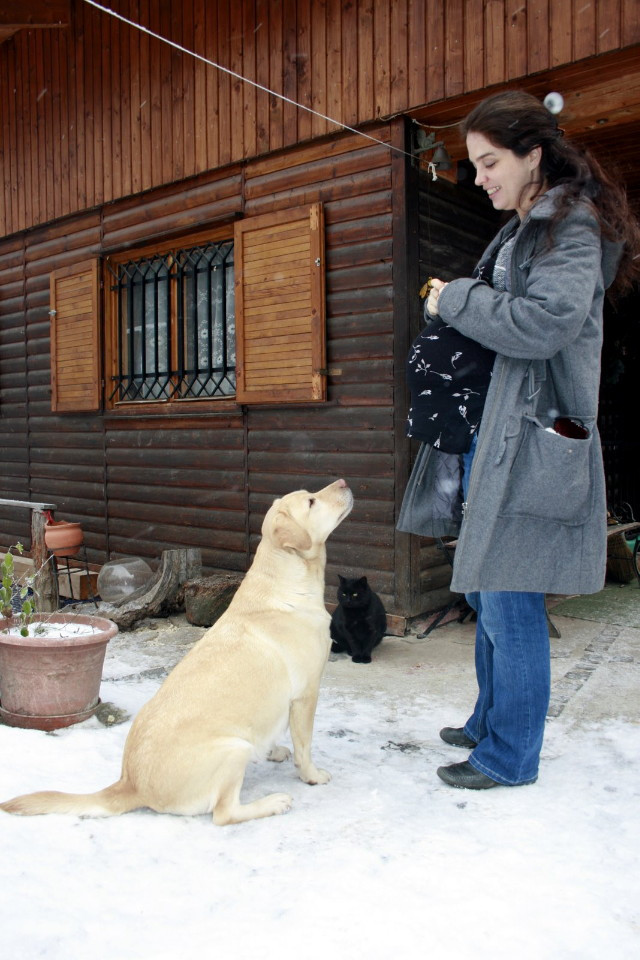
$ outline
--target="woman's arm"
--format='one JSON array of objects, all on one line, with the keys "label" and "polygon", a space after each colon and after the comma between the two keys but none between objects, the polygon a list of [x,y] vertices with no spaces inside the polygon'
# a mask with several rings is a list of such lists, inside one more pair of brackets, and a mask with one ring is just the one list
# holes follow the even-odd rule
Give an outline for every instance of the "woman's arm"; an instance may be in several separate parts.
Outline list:
[{"label": "woman's arm", "polygon": [[579,204],[562,220],[553,226],[553,245],[549,248],[545,236],[542,240],[542,248],[523,269],[528,269],[525,295],[516,297],[509,293],[496,291],[482,281],[469,279],[454,280],[441,289],[438,299],[438,311],[444,320],[464,334],[500,354],[525,359],[549,358],[573,341],[578,335],[590,311],[596,286],[601,277],[601,248],[600,231],[594,216],[586,206]]}]

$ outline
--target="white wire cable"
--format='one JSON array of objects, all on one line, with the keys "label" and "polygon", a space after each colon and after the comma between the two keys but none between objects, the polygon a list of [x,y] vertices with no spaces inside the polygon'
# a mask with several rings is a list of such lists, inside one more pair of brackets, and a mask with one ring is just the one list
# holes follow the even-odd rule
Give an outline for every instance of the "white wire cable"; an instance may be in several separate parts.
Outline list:
[{"label": "white wire cable", "polygon": [[413,158],[412,154],[398,147],[367,134],[296,101],[207,58],[163,36],[109,8],[93,0],[83,0],[87,4],[148,35],[168,45],[175,49],[196,59],[264,92],[352,133],[408,157]]}]

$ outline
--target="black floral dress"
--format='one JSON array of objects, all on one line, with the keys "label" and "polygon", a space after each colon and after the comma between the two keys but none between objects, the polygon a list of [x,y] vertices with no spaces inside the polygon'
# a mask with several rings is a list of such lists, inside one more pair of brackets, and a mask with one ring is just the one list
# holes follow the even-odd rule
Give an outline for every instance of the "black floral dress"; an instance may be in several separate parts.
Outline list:
[{"label": "black floral dress", "polygon": [[[407,436],[423,441],[446,453],[464,453],[469,450],[473,437],[479,426],[490,382],[496,353],[460,333],[439,317],[431,318],[425,306],[426,326],[414,341],[407,357],[407,380],[411,395],[411,403],[407,420]],[[507,285],[511,251],[516,235],[515,230],[501,245],[480,273],[473,273],[495,288],[504,290]]]},{"label": "black floral dress", "polygon": [[495,354],[461,334],[438,317],[429,323],[414,341],[407,360],[407,377],[411,395],[411,404],[407,420],[407,435],[426,442],[446,453],[462,453],[468,451],[473,437],[479,425],[490,381]]}]

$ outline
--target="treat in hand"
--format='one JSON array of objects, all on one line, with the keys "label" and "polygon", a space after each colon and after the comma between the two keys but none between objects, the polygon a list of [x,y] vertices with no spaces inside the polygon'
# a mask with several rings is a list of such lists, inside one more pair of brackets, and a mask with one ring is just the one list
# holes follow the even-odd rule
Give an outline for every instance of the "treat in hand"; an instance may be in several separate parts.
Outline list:
[{"label": "treat in hand", "polygon": [[433,278],[430,276],[420,289],[419,294],[420,299],[423,299],[428,296],[432,288]]},{"label": "treat in hand", "polygon": [[431,278],[431,286],[426,304],[426,308],[429,314],[434,317],[438,315],[438,301],[440,292],[447,284],[439,279],[435,278]]}]

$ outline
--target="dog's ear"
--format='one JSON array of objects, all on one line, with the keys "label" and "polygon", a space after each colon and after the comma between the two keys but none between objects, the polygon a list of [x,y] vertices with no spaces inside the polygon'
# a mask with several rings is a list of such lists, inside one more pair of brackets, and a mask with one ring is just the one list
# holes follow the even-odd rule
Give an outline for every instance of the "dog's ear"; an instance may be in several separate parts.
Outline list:
[{"label": "dog's ear", "polygon": [[312,545],[312,541],[310,535],[301,525],[297,523],[289,513],[283,510],[279,510],[276,514],[273,524],[273,538],[276,544],[282,548],[291,548],[298,551],[305,551],[310,549]]}]

